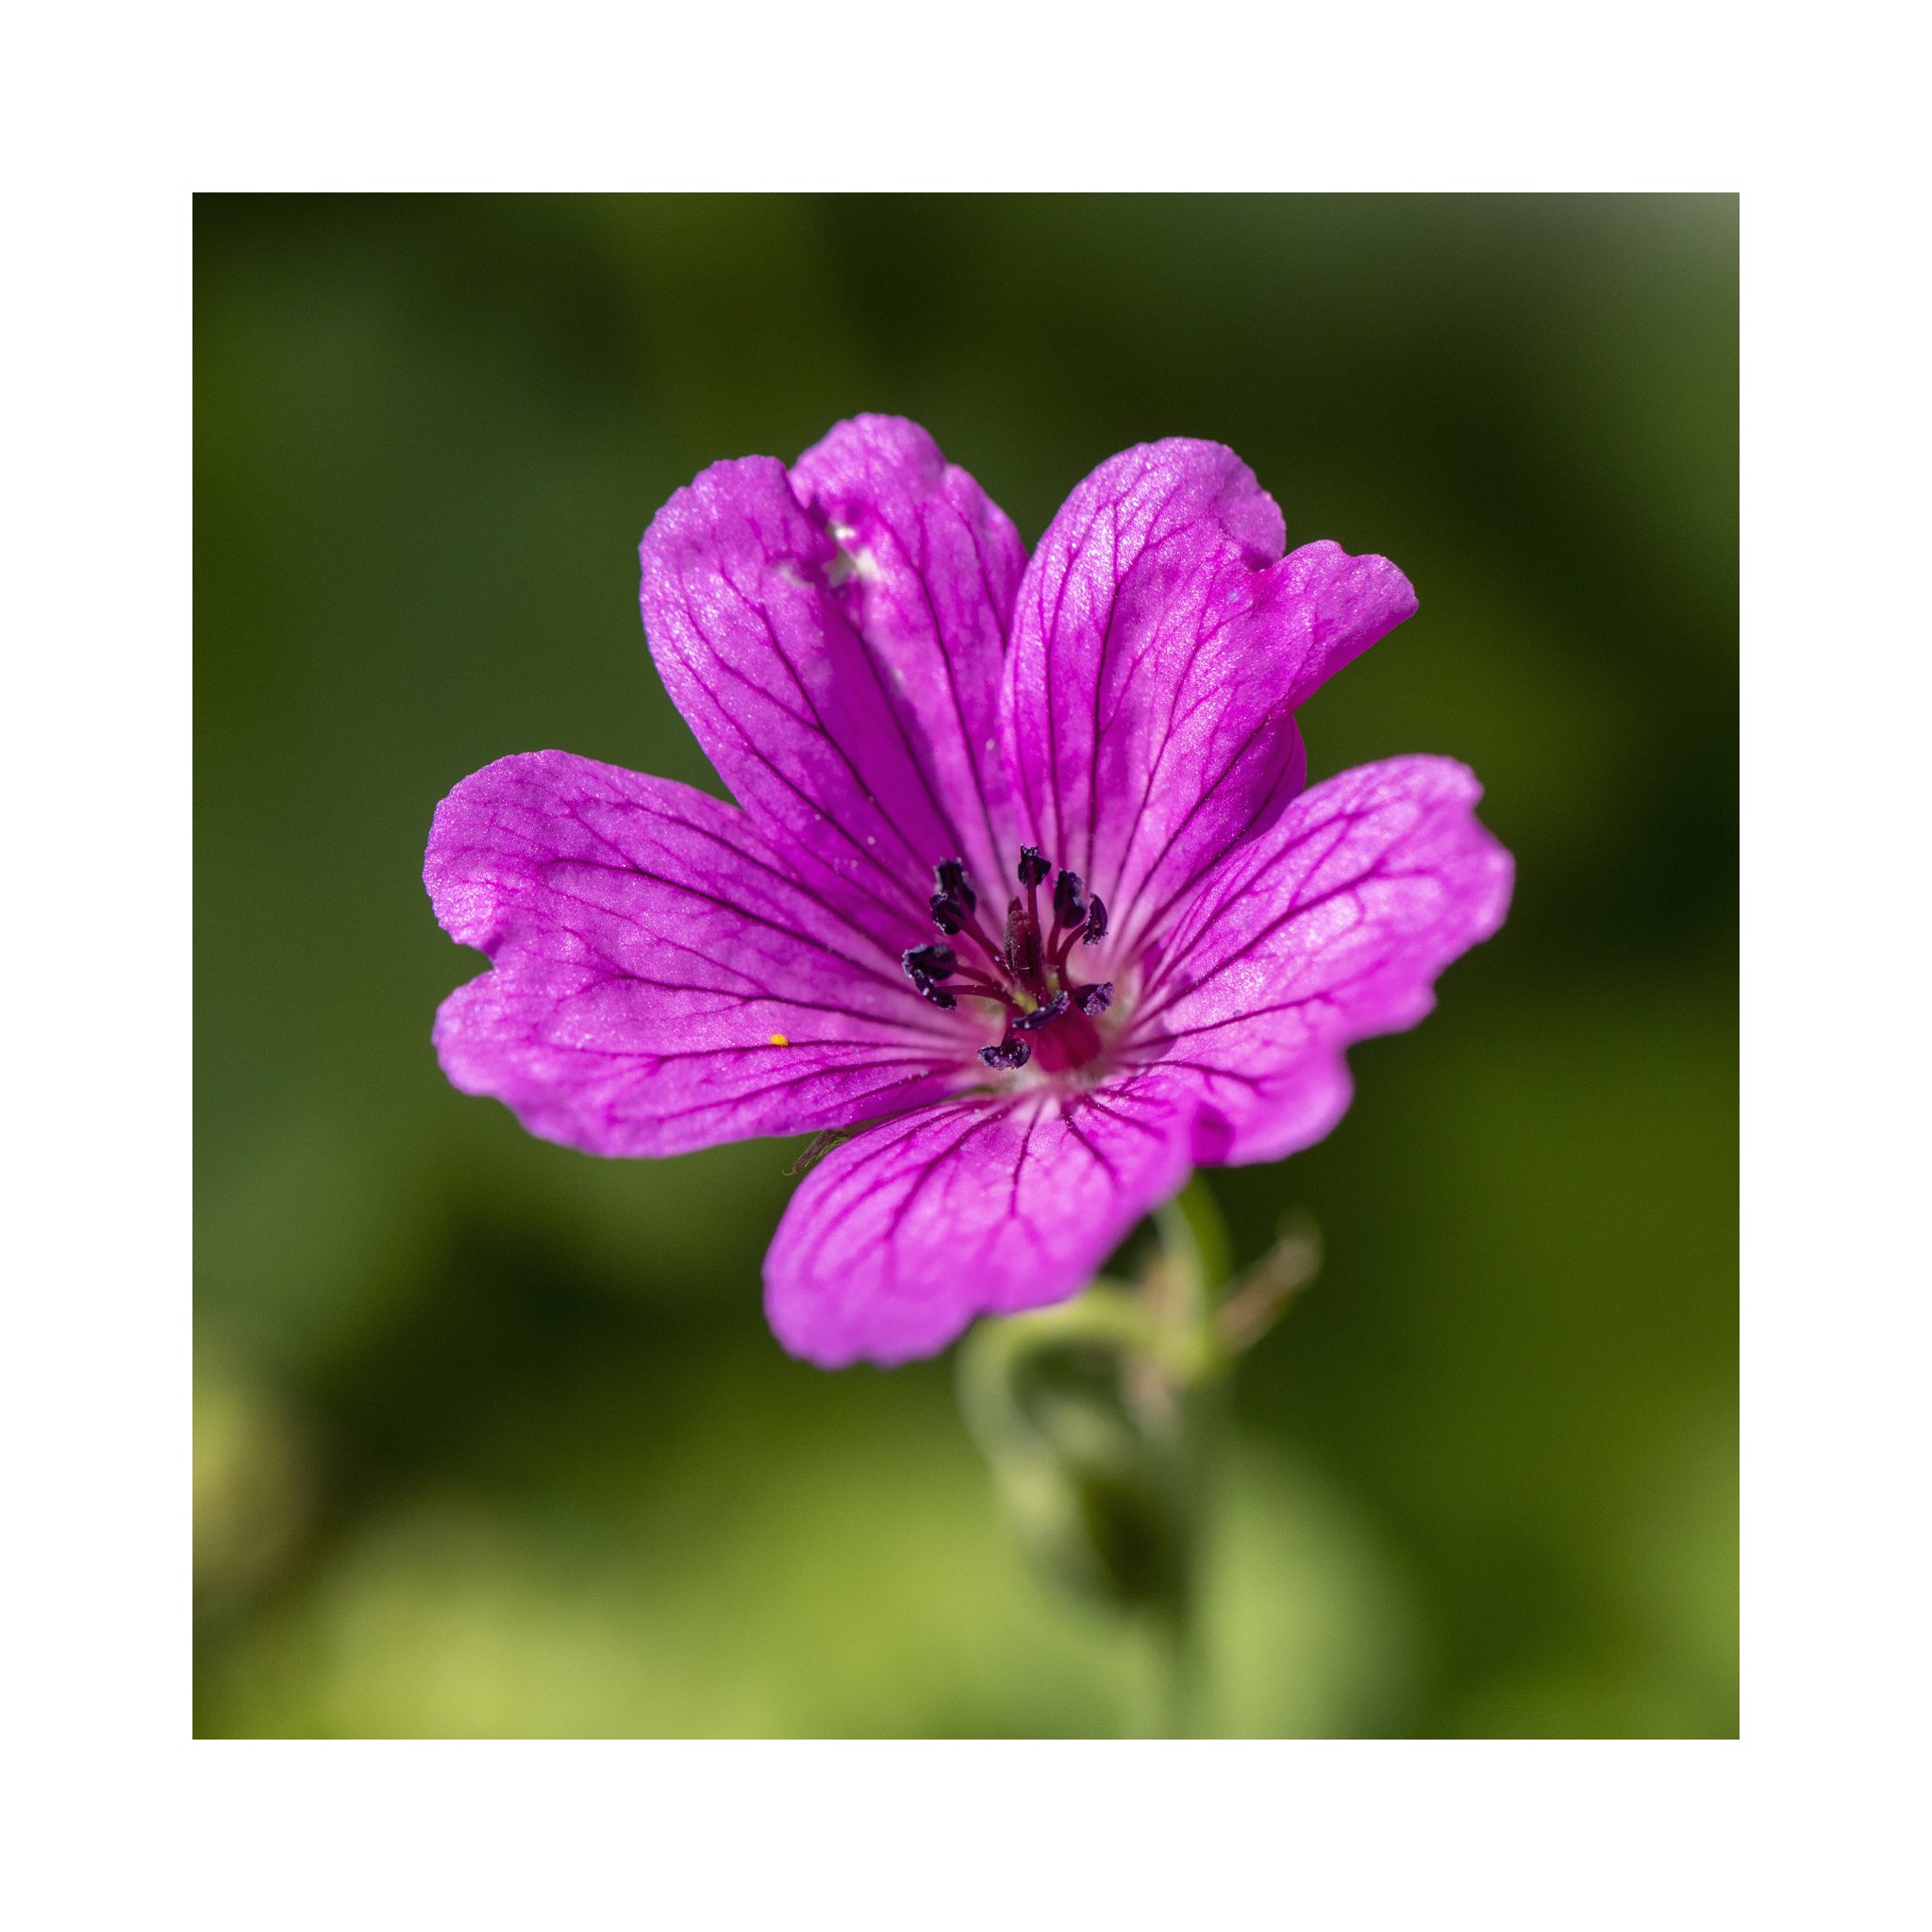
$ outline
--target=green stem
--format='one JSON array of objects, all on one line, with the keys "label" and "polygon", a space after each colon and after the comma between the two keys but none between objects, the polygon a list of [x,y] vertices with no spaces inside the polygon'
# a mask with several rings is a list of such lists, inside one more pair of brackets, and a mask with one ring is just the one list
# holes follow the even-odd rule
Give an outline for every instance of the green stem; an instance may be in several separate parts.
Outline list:
[{"label": "green stem", "polygon": [[1195,1579],[1191,1562],[1180,1603],[1157,1616],[1156,1630],[1162,1666],[1161,1737],[1184,1740],[1199,1736],[1205,1674],[1195,1606]]},{"label": "green stem", "polygon": [[1146,1730],[1167,1737],[1200,1736],[1211,1724],[1203,1564],[1215,1529],[1229,1372],[1320,1266],[1320,1247],[1311,1224],[1285,1224],[1275,1246],[1234,1283],[1229,1238],[1212,1194],[1198,1177],[1156,1215],[1159,1241],[1131,1284],[1100,1278],[1071,1302],[980,1324],[958,1358],[958,1390],[966,1421],[995,1473],[1010,1518],[1045,1574],[1131,1615],[1154,1648]]}]

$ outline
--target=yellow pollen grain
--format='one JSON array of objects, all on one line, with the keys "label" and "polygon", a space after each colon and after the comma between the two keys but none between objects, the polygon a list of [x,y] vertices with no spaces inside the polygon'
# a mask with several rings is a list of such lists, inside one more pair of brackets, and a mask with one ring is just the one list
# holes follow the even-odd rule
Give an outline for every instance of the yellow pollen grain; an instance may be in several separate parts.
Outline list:
[{"label": "yellow pollen grain", "polygon": [[769,1043],[774,1046],[787,1046],[791,1043],[788,1037],[782,1033],[773,1033],[769,1038]]}]

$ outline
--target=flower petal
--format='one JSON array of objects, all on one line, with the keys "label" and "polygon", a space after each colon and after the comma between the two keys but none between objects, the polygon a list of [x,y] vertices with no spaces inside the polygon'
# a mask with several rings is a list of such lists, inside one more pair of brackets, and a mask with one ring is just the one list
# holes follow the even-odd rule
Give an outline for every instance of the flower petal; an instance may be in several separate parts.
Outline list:
[{"label": "flower petal", "polygon": [[[925,738],[931,678],[920,677],[918,693],[897,693],[895,679],[923,655],[899,632],[876,652],[852,625],[874,609],[910,603],[914,564],[906,562],[882,601],[851,588],[865,560],[841,546],[822,511],[808,511],[774,458],[752,458],[715,464],[661,508],[641,544],[641,600],[651,650],[667,690],[739,802],[778,849],[796,855],[818,887],[888,945],[902,947],[928,935],[933,866],[984,840],[978,789]],[[970,527],[946,533],[934,605],[981,650],[989,614],[970,612],[962,550],[973,546],[975,491],[956,482],[950,500]],[[874,481],[913,537],[906,504],[918,491],[911,453],[902,446]],[[808,485],[823,471],[851,485],[849,446],[818,463],[807,457]],[[991,551],[998,549],[990,503],[978,519]],[[881,541],[885,526],[874,516],[868,525]],[[843,491],[855,510],[861,492]]]},{"label": "flower petal", "polygon": [[1022,808],[1035,841],[1105,896],[1126,951],[1241,841],[1265,828],[1301,787],[1305,774],[1292,709],[1330,674],[1414,610],[1414,597],[1400,571],[1381,558],[1350,558],[1333,543],[1313,543],[1284,558],[1282,516],[1244,464],[1221,444],[1176,439],[1126,451],[1096,470],[1067,500],[1029,564],[1016,609],[1005,695]]},{"label": "flower petal", "polygon": [[947,1095],[963,1080],[973,1043],[958,1023],[922,1004],[894,958],[814,891],[736,808],[684,786],[555,751],[505,758],[466,779],[437,808],[424,875],[439,920],[456,941],[487,952],[495,968],[452,994],[440,1010],[433,1036],[443,1069],[458,1089],[503,1099],[532,1133],[600,1155],[662,1156],[742,1138],[845,1126]]},{"label": "flower petal", "polygon": [[1303,545],[1266,573],[1267,587],[1257,592],[1257,605],[1275,630],[1274,645],[1286,661],[1286,701],[1297,708],[1329,678],[1410,616],[1419,605],[1406,574],[1387,558],[1372,553],[1353,557],[1335,542],[1324,540]]},{"label": "flower petal", "polygon": [[928,432],[906,419],[867,415],[838,425],[793,466],[790,485],[812,520],[828,529],[843,557],[835,591],[849,624],[886,672],[886,688],[961,841],[955,853],[980,880],[991,880],[1009,867],[1019,841],[1013,822],[1008,764],[999,745],[999,698],[1007,635],[1026,551],[1011,523],[967,472],[947,462]]},{"label": "flower petal", "polygon": [[1500,926],[1507,908],[1513,874],[1511,858],[1473,815],[1481,788],[1466,767],[1445,758],[1410,756],[1344,772],[1293,801],[1273,828],[1217,870],[1174,922],[1154,955],[1122,1053],[1124,1063],[1191,1075],[1201,1095],[1192,1153],[1203,1165],[1276,1159],[1323,1137],[1345,1112],[1352,1090],[1341,1052],[1350,1041],[1415,1025],[1434,1006],[1433,980],[1448,963]]},{"label": "flower petal", "polygon": [[836,1150],[802,1182],[780,1224],[765,1262],[766,1307],[773,1328],[788,1350],[826,1368],[864,1358],[885,1366],[938,1352],[981,1313],[1010,1312],[1063,1299],[1082,1287],[1142,1214],[1179,1189],[1188,1174],[1188,1116],[1162,1077],[1141,1074],[1064,1102],[1042,1089],[1013,1098],[964,1100],[881,1124]]}]

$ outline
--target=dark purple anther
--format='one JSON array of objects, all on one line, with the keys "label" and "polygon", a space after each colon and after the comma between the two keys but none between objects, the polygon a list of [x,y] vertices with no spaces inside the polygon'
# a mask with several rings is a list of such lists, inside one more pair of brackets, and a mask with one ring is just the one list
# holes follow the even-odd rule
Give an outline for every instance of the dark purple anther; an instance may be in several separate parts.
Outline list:
[{"label": "dark purple anther", "polygon": [[1063,990],[1035,1010],[1013,1019],[1010,1029],[1015,1032],[1039,1030],[1061,1017],[1068,1008],[1071,996]]},{"label": "dark purple anther", "polygon": [[979,1050],[979,1058],[990,1067],[1011,1070],[1024,1066],[1031,1058],[1031,1045],[1024,1039],[1008,1037],[995,1045],[984,1047]]},{"label": "dark purple anther", "polygon": [[964,914],[970,916],[976,908],[976,895],[968,879],[963,862],[958,858],[940,861],[935,869],[936,891],[934,905],[941,897],[951,900],[963,908]]},{"label": "dark purple anther", "polygon": [[916,980],[923,977],[937,981],[950,976],[957,968],[957,956],[952,948],[942,944],[933,943],[908,949],[902,956],[903,968]]},{"label": "dark purple anther", "polygon": [[1114,989],[1111,982],[1081,988],[1074,997],[1081,1012],[1090,1018],[1097,1018],[1108,1009],[1112,1001]]},{"label": "dark purple anther", "polygon": [[1052,870],[1051,863],[1043,858],[1037,847],[1022,845],[1017,871],[1019,882],[1029,889],[1036,887],[1046,879]]},{"label": "dark purple anther", "polygon": [[1083,882],[1079,875],[1068,870],[1061,870],[1056,879],[1054,892],[1054,912],[1057,924],[1066,927],[1077,926],[1086,915],[1086,906]]},{"label": "dark purple anther", "polygon": [[951,935],[958,933],[963,927],[969,913],[959,901],[942,892],[935,892],[928,902],[934,924],[944,933]]},{"label": "dark purple anther", "polygon": [[952,948],[941,944],[930,944],[908,949],[902,954],[902,964],[920,994],[938,1007],[948,1009],[956,1008],[958,1002],[955,994],[939,987],[937,983],[953,974],[957,966],[957,958]]},{"label": "dark purple anther", "polygon": [[1082,942],[1089,944],[1095,943],[1106,936],[1108,931],[1108,912],[1104,903],[1096,893],[1089,902],[1087,921]]}]

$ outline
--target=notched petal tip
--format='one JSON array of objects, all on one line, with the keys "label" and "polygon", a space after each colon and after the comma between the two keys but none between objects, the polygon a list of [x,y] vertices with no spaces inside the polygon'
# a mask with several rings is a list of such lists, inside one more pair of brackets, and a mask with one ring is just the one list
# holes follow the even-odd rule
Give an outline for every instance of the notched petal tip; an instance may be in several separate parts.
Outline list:
[{"label": "notched petal tip", "polygon": [[873,484],[882,474],[899,478],[904,486],[922,491],[938,488],[949,467],[938,442],[924,426],[907,417],[863,412],[835,424],[822,438],[800,455],[791,473],[792,486],[803,505]]},{"label": "notched petal tip", "polygon": [[440,1062],[457,1088],[503,1101],[533,1134],[602,1156],[657,1157],[768,1133],[815,1129],[924,1103],[956,1090],[964,1074],[935,1021],[908,1006],[891,962],[804,887],[740,809],[690,788],[562,753],[538,753],[503,759],[464,780],[439,808],[425,859],[425,878],[440,918],[456,939],[486,949],[493,968],[443,1001],[433,1035]]},{"label": "notched petal tip", "polygon": [[1331,677],[1408,619],[1419,608],[1416,593],[1405,573],[1388,558],[1372,552],[1353,556],[1333,541],[1324,540],[1302,546],[1266,573],[1257,588],[1257,611],[1284,620],[1300,648],[1290,679],[1286,702],[1298,708]]},{"label": "notched petal tip", "polygon": [[530,816],[532,801],[545,800],[555,789],[571,784],[579,769],[606,770],[569,753],[548,750],[505,756],[461,779],[436,807],[425,849],[423,878],[436,920],[453,941],[493,957],[503,941],[506,917],[519,886],[518,866],[505,855],[505,845],[544,850],[543,839],[519,821]]},{"label": "notched petal tip", "polygon": [[1241,1163],[1280,1158],[1325,1136],[1346,1110],[1350,1090],[1342,1052],[1358,1040],[1411,1028],[1432,1009],[1435,980],[1453,960],[1498,928],[1507,910],[1512,867],[1507,854],[1473,814],[1481,789],[1467,767],[1448,758],[1411,756],[1341,773],[1297,799],[1265,838],[1231,858],[1175,923],[1163,958],[1137,1008],[1128,1055],[1187,1065],[1203,1112],[1196,1161]]}]

